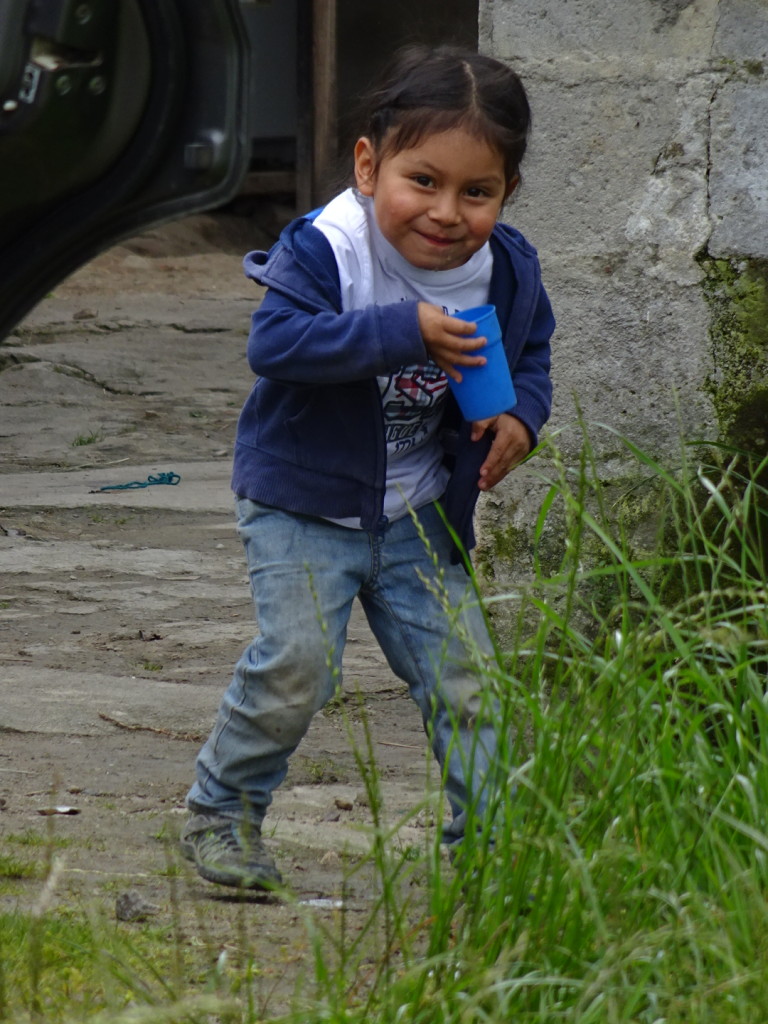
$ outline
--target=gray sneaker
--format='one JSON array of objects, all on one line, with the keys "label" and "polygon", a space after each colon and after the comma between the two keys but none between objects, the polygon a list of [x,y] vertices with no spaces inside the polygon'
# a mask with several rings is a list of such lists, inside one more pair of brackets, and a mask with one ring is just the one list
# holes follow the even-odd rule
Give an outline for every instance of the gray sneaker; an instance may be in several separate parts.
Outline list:
[{"label": "gray sneaker", "polygon": [[282,879],[274,860],[265,847],[258,826],[214,815],[195,814],[188,820],[180,839],[180,848],[183,856],[194,863],[198,872],[204,879],[221,885],[241,888],[271,890],[281,886]]}]

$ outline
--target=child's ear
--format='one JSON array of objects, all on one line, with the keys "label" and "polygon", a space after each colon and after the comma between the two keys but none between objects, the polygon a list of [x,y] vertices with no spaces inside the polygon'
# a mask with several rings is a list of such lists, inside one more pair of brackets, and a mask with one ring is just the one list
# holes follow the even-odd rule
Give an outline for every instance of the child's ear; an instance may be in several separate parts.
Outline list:
[{"label": "child's ear", "polygon": [[356,184],[359,191],[365,196],[373,197],[376,172],[376,165],[375,152],[371,141],[366,137],[360,137],[355,145],[354,150],[354,169]]},{"label": "child's ear", "polygon": [[511,196],[516,189],[520,181],[520,176],[517,174],[507,181],[504,198],[504,203]]}]

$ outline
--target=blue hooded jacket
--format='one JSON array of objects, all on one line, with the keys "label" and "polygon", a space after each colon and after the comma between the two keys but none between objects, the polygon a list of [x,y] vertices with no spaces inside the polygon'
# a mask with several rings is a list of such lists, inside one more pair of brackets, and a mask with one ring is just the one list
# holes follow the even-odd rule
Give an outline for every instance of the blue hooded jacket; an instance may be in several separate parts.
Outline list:
[{"label": "blue hooded jacket", "polygon": [[[312,224],[311,215],[291,222],[268,253],[255,251],[244,257],[245,274],[269,289],[254,314],[247,349],[248,361],[257,378],[240,416],[235,447],[232,485],[236,495],[296,513],[329,518],[360,517],[361,527],[372,532],[385,524],[382,513],[386,481],[386,453],[383,413],[377,376],[389,375],[404,365],[429,362],[419,329],[416,300],[343,311],[336,257],[325,235]],[[526,425],[534,444],[551,408],[550,339],[555,325],[550,303],[542,286],[537,252],[516,229],[498,223],[491,236],[493,267],[488,301],[496,305],[518,401],[512,412]],[[478,495],[479,471],[493,440],[489,435],[474,443],[470,439],[471,425],[463,420],[452,394],[448,395],[440,434],[451,475],[441,505],[466,551],[475,545],[472,518]]]}]

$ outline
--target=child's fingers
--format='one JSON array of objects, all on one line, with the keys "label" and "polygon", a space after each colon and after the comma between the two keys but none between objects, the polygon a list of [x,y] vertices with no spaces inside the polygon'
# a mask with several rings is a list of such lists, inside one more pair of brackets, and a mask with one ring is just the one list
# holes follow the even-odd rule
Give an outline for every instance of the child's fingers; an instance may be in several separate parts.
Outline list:
[{"label": "child's fingers", "polygon": [[450,377],[458,383],[462,380],[460,367],[466,367],[483,365],[488,361],[484,355],[474,355],[470,352],[466,352],[451,346],[432,346],[426,345],[431,357],[440,368]]},{"label": "child's fingers", "polygon": [[485,339],[478,339],[483,344],[474,345],[471,349],[467,347],[466,340],[452,355],[453,361],[460,365],[483,365],[487,362],[487,358],[480,351],[486,344]]},{"label": "child's fingers", "polygon": [[424,344],[432,359],[440,365],[446,362],[451,364],[468,366],[473,365],[483,365],[487,360],[482,351],[486,343],[485,339],[468,338],[461,338],[448,334],[442,334],[435,337],[424,339]]},{"label": "child's fingers", "polygon": [[471,441],[478,441],[485,433],[489,429],[495,424],[497,417],[491,417],[493,418],[477,421],[473,421],[471,425]]},{"label": "child's fingers", "polygon": [[485,427],[493,432],[494,438],[486,459],[480,469],[480,477],[477,485],[481,491],[489,490],[498,483],[529,454],[531,445],[527,429],[516,417],[508,414],[501,414],[493,421],[477,421],[473,424],[472,439],[477,441],[482,434],[481,428]]},{"label": "child's fingers", "polygon": [[443,338],[457,338],[465,341],[477,330],[477,325],[449,315],[439,307],[425,302],[418,302],[418,309],[419,326],[423,337],[428,341],[433,341]]},{"label": "child's fingers", "polygon": [[447,375],[457,382],[461,382],[461,371],[457,368],[484,365],[487,360],[481,351],[487,343],[486,337],[473,337],[476,325],[446,314],[438,307],[425,303],[419,303],[419,322],[425,346],[430,356]]},{"label": "child's fingers", "polygon": [[460,367],[481,366],[487,364],[487,359],[481,352],[486,343],[484,338],[476,339],[472,338],[472,349],[468,347],[468,339],[463,339],[457,349],[452,346],[447,358],[455,372],[458,372],[459,376],[452,375],[457,382],[461,382]]},{"label": "child's fingers", "polygon": [[[440,342],[449,352],[454,361],[468,365],[477,364],[478,354],[487,344],[487,339],[483,337],[469,337],[461,335],[456,335],[451,332],[447,332],[442,335]],[[481,362],[485,363],[486,359],[483,355]]]},{"label": "child's fingers", "polygon": [[449,329],[451,333],[463,336],[473,335],[477,329],[477,324],[444,314],[446,329]]},{"label": "child's fingers", "polygon": [[429,354],[436,364],[446,375],[457,383],[461,383],[462,379],[461,373],[456,367],[450,358],[445,358],[433,351]]}]

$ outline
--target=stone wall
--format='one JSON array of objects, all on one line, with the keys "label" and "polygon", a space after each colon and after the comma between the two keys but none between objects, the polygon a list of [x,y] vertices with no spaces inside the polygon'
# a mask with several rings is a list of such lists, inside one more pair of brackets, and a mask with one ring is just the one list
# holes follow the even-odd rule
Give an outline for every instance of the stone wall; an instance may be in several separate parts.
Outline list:
[{"label": "stone wall", "polygon": [[[554,343],[555,404],[551,426],[567,459],[577,459],[583,436],[573,425],[580,406],[606,480],[621,479],[627,458],[614,430],[661,459],[679,459],[680,439],[721,438],[768,447],[768,0],[480,0],[480,49],[513,65],[526,83],[534,112],[534,129],[521,187],[506,215],[537,246],[559,324]],[[524,468],[481,506],[481,557],[502,554],[531,519],[541,493],[535,474]]]}]

